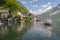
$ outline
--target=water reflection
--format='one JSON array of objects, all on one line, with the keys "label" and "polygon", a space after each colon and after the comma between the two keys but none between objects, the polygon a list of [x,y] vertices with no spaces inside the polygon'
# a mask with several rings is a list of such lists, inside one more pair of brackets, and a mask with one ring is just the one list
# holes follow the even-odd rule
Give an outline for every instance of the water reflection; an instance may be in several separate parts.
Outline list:
[{"label": "water reflection", "polygon": [[53,30],[56,34],[60,36],[60,21],[56,21],[56,19],[53,24],[55,24],[53,26],[55,27],[53,29],[55,30]]},{"label": "water reflection", "polygon": [[52,26],[46,26],[46,30],[48,34],[48,37],[51,37],[52,35]]},{"label": "water reflection", "polygon": [[21,32],[19,31],[23,30],[24,26],[24,22],[21,22],[20,25],[20,27],[17,27],[17,32]]},{"label": "water reflection", "polygon": [[[32,22],[31,24],[30,22],[21,22],[21,23],[9,23],[9,24],[4,24],[0,26],[0,40],[60,40],[60,37],[58,35],[56,35],[56,32],[57,32],[57,34],[60,32],[59,30],[60,26],[57,26],[60,25],[59,23],[60,23],[59,21],[58,23],[55,24],[55,22],[53,26],[52,25],[49,25],[49,26],[48,25],[44,25],[43,22]],[[58,32],[57,32],[58,31]]]},{"label": "water reflection", "polygon": [[[4,24],[0,26],[0,40],[17,40],[22,38],[20,38],[26,31],[27,24],[23,22],[19,23],[14,23]],[[29,24],[29,23],[28,22],[28,24]]]},{"label": "water reflection", "polygon": [[34,26],[33,30],[39,31],[41,35],[39,36],[43,36],[44,38],[44,36],[47,37],[51,37],[52,33],[52,26],[48,25],[45,25],[41,22],[34,22]]},{"label": "water reflection", "polygon": [[53,27],[51,26],[47,26],[42,23],[44,22],[34,22],[34,26],[27,32],[26,33],[23,37],[23,40],[60,40],[60,37],[56,35],[56,34],[52,32]]}]

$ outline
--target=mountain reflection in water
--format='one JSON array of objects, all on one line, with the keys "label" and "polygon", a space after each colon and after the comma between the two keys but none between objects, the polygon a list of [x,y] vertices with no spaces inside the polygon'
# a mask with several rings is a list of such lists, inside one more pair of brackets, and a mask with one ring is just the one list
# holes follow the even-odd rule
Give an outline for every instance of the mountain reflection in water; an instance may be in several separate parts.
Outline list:
[{"label": "mountain reflection in water", "polygon": [[60,22],[58,22],[54,21],[56,22],[52,24],[54,25],[48,25],[48,26],[43,24],[43,22],[38,22],[34,21],[36,22],[30,22],[32,23],[26,22],[28,23],[24,22],[26,23],[23,22],[19,23],[14,23],[4,24],[0,26],[0,40],[60,40],[60,38],[58,34],[60,34],[60,30],[59,32],[60,28]]},{"label": "mountain reflection in water", "polygon": [[53,26],[47,26],[45,25],[41,22],[34,22],[34,26],[27,32],[26,33],[23,37],[23,39],[21,40],[60,40],[60,37],[54,33],[52,29],[53,29]]}]

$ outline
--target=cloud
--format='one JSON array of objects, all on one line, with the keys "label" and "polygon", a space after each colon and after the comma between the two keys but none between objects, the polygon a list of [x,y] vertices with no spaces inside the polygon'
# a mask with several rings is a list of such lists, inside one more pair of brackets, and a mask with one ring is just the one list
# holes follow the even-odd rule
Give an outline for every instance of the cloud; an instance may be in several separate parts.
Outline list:
[{"label": "cloud", "polygon": [[23,4],[27,4],[27,2],[26,1],[22,1]]},{"label": "cloud", "polygon": [[45,8],[49,6],[51,3],[52,2],[49,2],[46,4],[41,5],[41,7]]},{"label": "cloud", "polygon": [[39,10],[40,13],[41,11],[41,14],[53,8],[50,6],[47,7],[47,8]]},{"label": "cloud", "polygon": [[50,6],[46,7],[48,8],[43,9],[35,10],[37,11],[30,10],[30,12],[36,15],[37,14],[41,14],[53,8]]},{"label": "cloud", "polygon": [[49,6],[45,4],[40,6],[43,7],[45,8]]},{"label": "cloud", "polygon": [[45,9],[48,10],[52,9],[52,6],[47,6],[49,7]]},{"label": "cloud", "polygon": [[52,4],[50,3],[52,2],[48,2],[48,5]]},{"label": "cloud", "polygon": [[39,0],[31,0],[30,3],[37,2]]},{"label": "cloud", "polygon": [[36,15],[37,14],[41,14],[47,11],[44,10],[42,9],[38,10],[35,11],[31,10],[30,11],[30,12]]},{"label": "cloud", "polygon": [[36,15],[37,14],[41,14],[48,11],[48,10],[52,9],[52,8],[51,4],[50,6],[51,2],[46,3],[48,4],[44,4],[39,7],[43,7],[41,8],[38,7],[38,5],[34,5],[31,7],[36,8],[38,8],[38,9],[34,11],[35,10],[30,10],[30,12]]},{"label": "cloud", "polygon": [[38,7],[38,5],[34,5],[31,7],[36,8]]},{"label": "cloud", "polygon": [[36,11],[30,10],[30,12],[36,15],[37,14],[41,14],[42,13],[42,9],[41,12],[37,10]]},{"label": "cloud", "polygon": [[32,0],[33,2],[37,2],[39,0]]}]

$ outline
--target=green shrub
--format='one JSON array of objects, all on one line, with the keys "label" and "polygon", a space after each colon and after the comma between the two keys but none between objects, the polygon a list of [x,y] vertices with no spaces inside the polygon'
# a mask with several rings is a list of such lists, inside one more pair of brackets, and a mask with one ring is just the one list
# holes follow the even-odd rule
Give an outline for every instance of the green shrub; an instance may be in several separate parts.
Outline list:
[{"label": "green shrub", "polygon": [[26,16],[27,17],[24,17],[25,22],[29,22],[30,21],[30,17]]}]

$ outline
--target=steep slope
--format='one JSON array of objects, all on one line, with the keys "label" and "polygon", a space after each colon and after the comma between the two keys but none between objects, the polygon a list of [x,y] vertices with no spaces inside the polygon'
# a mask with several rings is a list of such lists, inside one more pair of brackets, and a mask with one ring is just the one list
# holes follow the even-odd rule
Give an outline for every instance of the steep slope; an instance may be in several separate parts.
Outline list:
[{"label": "steep slope", "polygon": [[21,3],[16,0],[9,0],[11,1],[7,0],[0,0],[0,10],[5,9],[7,9],[11,12],[19,10],[19,11],[24,12],[28,12],[28,11]]},{"label": "steep slope", "polygon": [[44,19],[48,17],[49,17],[53,19],[60,19],[60,4],[57,5],[57,6],[46,12],[40,15],[38,15]]}]

